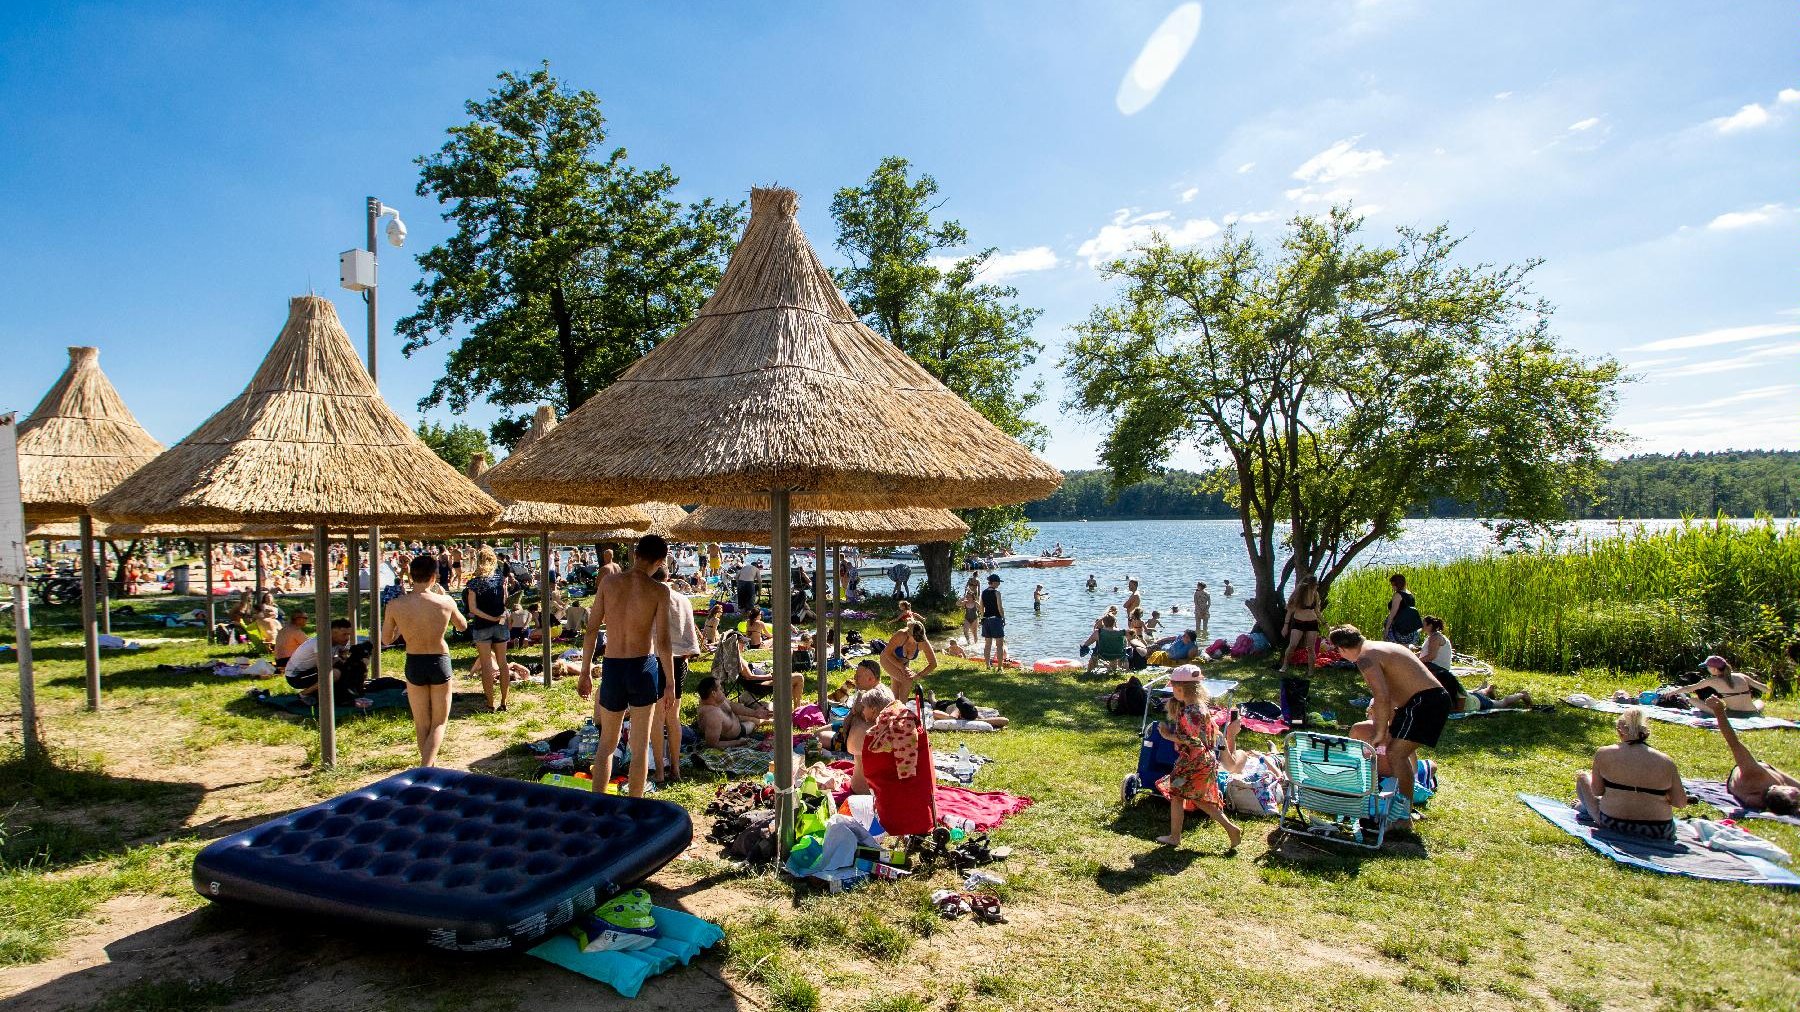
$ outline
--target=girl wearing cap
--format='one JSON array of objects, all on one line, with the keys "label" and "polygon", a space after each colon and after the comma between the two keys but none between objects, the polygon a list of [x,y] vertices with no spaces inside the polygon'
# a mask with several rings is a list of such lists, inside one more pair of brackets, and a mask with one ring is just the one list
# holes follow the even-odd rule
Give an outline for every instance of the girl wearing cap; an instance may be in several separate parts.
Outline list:
[{"label": "girl wearing cap", "polygon": [[1182,665],[1171,671],[1170,682],[1173,694],[1166,704],[1166,719],[1159,723],[1159,732],[1177,747],[1177,759],[1169,775],[1158,782],[1157,787],[1170,800],[1170,834],[1155,841],[1168,846],[1180,846],[1186,807],[1190,803],[1221,826],[1229,837],[1228,853],[1234,852],[1241,838],[1242,830],[1225,815],[1217,779],[1218,765],[1213,746],[1214,727],[1207,695],[1200,684],[1200,669],[1192,665]]},{"label": "girl wearing cap", "polygon": [[1703,663],[1704,678],[1692,684],[1668,690],[1661,695],[1662,700],[1677,695],[1695,695],[1703,701],[1715,694],[1723,701],[1728,717],[1754,717],[1760,715],[1763,704],[1754,697],[1756,692],[1767,693],[1767,686],[1745,673],[1735,672],[1723,657],[1712,654]]}]

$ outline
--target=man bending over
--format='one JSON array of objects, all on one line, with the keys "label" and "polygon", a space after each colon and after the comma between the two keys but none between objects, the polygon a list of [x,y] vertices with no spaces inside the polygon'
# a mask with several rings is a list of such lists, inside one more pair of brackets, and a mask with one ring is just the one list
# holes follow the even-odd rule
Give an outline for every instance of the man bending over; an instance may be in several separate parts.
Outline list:
[{"label": "man bending over", "polygon": [[1372,696],[1368,712],[1369,721],[1356,725],[1351,735],[1370,742],[1386,757],[1396,781],[1398,802],[1409,817],[1393,821],[1396,828],[1412,829],[1411,810],[1415,776],[1415,756],[1419,747],[1435,747],[1453,706],[1449,693],[1409,648],[1395,643],[1367,641],[1354,625],[1340,625],[1330,631],[1329,639],[1345,659],[1355,663]]},{"label": "man bending over", "polygon": [[593,693],[592,667],[596,639],[602,626],[606,626],[607,654],[603,659],[596,713],[601,742],[592,771],[596,785],[610,781],[612,757],[627,710],[630,718],[628,794],[641,798],[648,773],[648,741],[653,711],[662,697],[664,673],[674,671],[670,635],[670,598],[666,587],[652,576],[668,556],[667,542],[657,535],[644,535],[636,544],[629,569],[604,575],[599,582],[584,635],[582,668],[577,688],[584,701]]}]

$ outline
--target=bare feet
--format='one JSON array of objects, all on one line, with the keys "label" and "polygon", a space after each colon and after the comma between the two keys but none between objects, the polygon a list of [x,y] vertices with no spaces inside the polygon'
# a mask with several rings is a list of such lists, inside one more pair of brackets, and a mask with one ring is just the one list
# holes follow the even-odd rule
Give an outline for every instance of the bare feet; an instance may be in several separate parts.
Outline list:
[{"label": "bare feet", "polygon": [[1229,844],[1227,850],[1227,854],[1235,852],[1242,838],[1242,828],[1235,825],[1228,825],[1225,827],[1228,835]]},{"label": "bare feet", "polygon": [[1155,842],[1166,846],[1177,847],[1180,845],[1180,837],[1172,836],[1162,836],[1155,839]]}]

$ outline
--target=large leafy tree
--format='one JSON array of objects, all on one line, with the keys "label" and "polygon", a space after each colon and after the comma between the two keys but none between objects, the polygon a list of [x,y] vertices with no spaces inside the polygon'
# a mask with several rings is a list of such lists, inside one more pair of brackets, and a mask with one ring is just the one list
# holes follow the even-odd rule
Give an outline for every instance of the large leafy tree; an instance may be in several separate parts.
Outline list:
[{"label": "large leafy tree", "polygon": [[1480,515],[1500,519],[1502,535],[1540,528],[1565,518],[1569,504],[1593,494],[1621,372],[1616,361],[1582,359],[1560,346],[1549,330],[1549,307],[1531,295],[1526,281],[1536,262],[1505,266],[1459,263],[1460,240],[1441,227],[1425,232],[1402,227],[1388,245],[1364,241],[1362,219],[1343,207],[1322,216],[1298,216],[1272,251],[1248,236],[1229,231],[1209,249],[1177,249],[1160,237],[1103,269],[1124,284],[1116,302],[1096,308],[1076,330],[1062,363],[1071,387],[1070,407],[1110,423],[1101,454],[1119,487],[1156,472],[1171,450],[1186,444],[1224,465],[1216,473],[1237,513],[1257,587],[1250,605],[1261,628],[1273,635],[1282,623],[1285,592],[1301,573],[1316,575],[1325,589],[1362,551],[1397,534],[1402,517],[1439,497],[1473,505]]},{"label": "large leafy tree", "polygon": [[415,430],[418,437],[442,459],[461,473],[466,473],[473,457],[477,453],[491,454],[486,434],[478,428],[459,422],[446,426],[433,422],[421,421]]},{"label": "large leafy tree", "polygon": [[[938,184],[929,174],[912,175],[908,160],[894,155],[883,159],[863,184],[838,190],[831,209],[839,228],[837,247],[850,261],[850,266],[833,272],[852,306],[870,327],[888,339],[1005,432],[1037,448],[1043,444],[1044,429],[1027,417],[1041,397],[1037,384],[1021,389],[1019,375],[1043,348],[1030,335],[1040,310],[1017,305],[1015,288],[980,281],[981,270],[995,251],[989,248],[941,267],[944,251],[964,246],[969,236],[957,221],[933,221]],[[967,546],[976,551],[989,551],[1032,535],[1021,506],[958,511],[971,528]],[[930,588],[944,594],[950,589],[953,544],[921,545]]]},{"label": "large leafy tree", "polygon": [[[553,402],[563,414],[575,408],[690,319],[716,284],[742,219],[742,204],[683,203],[670,196],[679,180],[667,165],[642,170],[628,164],[625,148],[605,150],[606,130],[597,95],[560,84],[546,64],[528,74],[502,73],[486,99],[467,103],[468,123],[451,127],[440,151],[420,158],[419,196],[437,197],[457,232],[420,256],[419,310],[397,323],[408,356],[467,324],[468,334],[457,343],[421,408],[447,403],[457,412],[479,397],[507,408]],[[492,428],[495,441],[510,447],[528,426],[528,413],[508,413]]]}]

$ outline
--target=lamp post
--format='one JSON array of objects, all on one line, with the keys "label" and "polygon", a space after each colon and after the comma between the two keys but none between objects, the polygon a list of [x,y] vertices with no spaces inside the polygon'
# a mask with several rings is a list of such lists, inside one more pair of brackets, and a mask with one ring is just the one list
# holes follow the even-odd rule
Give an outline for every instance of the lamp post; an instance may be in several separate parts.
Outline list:
[{"label": "lamp post", "polygon": [[[406,235],[406,227],[397,210],[371,196],[366,198],[366,242],[364,250],[350,250],[340,255],[340,281],[344,288],[363,293],[366,304],[367,336],[367,368],[372,381],[378,382],[377,281],[377,227],[382,216],[392,215],[385,231],[390,244],[397,248],[403,246]],[[380,576],[382,561],[380,525],[372,525],[368,530],[369,600],[369,630],[375,645],[369,661],[371,678],[381,677],[381,654],[379,640],[382,625]],[[354,623],[355,591],[359,574],[352,569],[349,573],[349,591]]]}]

